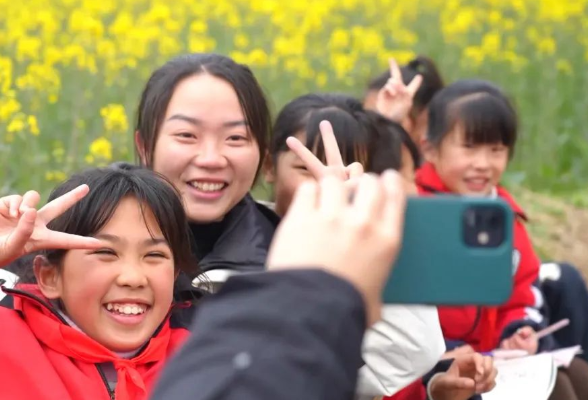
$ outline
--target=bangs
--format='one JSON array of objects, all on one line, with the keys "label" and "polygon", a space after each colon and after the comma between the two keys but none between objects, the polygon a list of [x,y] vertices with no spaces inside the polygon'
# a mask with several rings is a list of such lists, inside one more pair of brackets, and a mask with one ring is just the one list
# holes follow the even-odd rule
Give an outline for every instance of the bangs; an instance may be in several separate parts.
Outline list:
[{"label": "bangs", "polygon": [[[68,192],[81,184],[87,184],[91,191],[81,200],[47,225],[49,229],[81,236],[93,236],[103,229],[112,218],[124,198],[134,198],[139,204],[143,219],[150,234],[153,238],[153,229],[158,227],[173,253],[176,268],[188,272],[194,272],[195,261],[192,257],[188,226],[179,193],[166,179],[146,169],[134,168],[128,170],[109,168],[89,170],[74,176],[54,190],[50,196],[49,201]],[[60,250],[47,250],[46,257],[57,264],[66,251]],[[149,214],[153,216],[156,226],[151,226],[147,223]]]},{"label": "bangs", "polygon": [[368,164],[368,156],[367,145],[368,141],[367,134],[360,121],[342,109],[335,107],[330,107],[312,112],[308,119],[305,130],[306,134],[306,145],[316,156],[320,160],[326,165],[326,156],[323,142],[320,131],[319,125],[321,121],[325,120],[330,122],[345,166],[357,161],[364,166]]},{"label": "bangs", "polygon": [[516,114],[510,104],[503,99],[484,93],[475,93],[462,97],[449,106],[449,131],[458,126],[463,129],[466,142],[473,145],[482,144],[495,144],[500,143],[506,146],[512,151],[516,142],[517,122]]}]

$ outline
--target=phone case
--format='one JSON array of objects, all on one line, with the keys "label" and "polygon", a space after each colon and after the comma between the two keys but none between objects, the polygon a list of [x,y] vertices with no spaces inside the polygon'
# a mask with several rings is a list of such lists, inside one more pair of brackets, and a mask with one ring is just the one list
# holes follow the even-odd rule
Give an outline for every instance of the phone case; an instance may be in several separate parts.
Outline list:
[{"label": "phone case", "polygon": [[[497,305],[507,301],[512,291],[513,271],[513,213],[508,204],[500,199],[448,196],[415,197],[408,200],[402,248],[383,293],[383,303],[393,304],[474,305]],[[504,240],[497,248],[476,248],[466,245],[464,238],[464,214],[468,208],[477,205],[498,207],[504,211]]]}]

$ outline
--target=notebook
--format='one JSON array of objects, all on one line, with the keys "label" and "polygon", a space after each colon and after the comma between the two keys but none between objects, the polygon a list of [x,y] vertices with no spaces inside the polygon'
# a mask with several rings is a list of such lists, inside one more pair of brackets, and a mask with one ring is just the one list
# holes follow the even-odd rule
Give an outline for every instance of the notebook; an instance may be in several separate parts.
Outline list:
[{"label": "notebook", "polygon": [[482,400],[518,400],[522,399],[543,400],[547,400],[554,387],[557,371],[557,367],[554,360],[554,356],[549,353],[543,353],[538,355],[506,360],[495,360],[495,365],[498,371],[498,375],[496,381],[497,385],[492,391],[482,395]]}]

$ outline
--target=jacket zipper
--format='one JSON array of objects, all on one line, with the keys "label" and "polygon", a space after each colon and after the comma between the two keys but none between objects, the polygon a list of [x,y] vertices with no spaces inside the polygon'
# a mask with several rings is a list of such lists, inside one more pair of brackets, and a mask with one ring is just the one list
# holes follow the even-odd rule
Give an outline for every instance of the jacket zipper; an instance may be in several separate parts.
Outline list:
[{"label": "jacket zipper", "polygon": [[107,390],[110,398],[110,400],[115,400],[115,392],[112,390],[111,389],[107,380],[103,372],[101,367],[97,364],[95,364],[95,366]]}]

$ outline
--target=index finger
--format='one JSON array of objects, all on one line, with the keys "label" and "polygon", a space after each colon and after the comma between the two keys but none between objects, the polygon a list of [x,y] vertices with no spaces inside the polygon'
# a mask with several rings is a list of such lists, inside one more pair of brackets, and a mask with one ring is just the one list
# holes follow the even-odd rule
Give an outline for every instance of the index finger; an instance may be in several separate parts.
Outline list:
[{"label": "index finger", "polygon": [[386,193],[386,199],[381,220],[384,229],[401,244],[404,221],[404,216],[406,204],[406,195],[400,175],[396,171],[388,170],[382,174],[381,178],[383,182]]},{"label": "index finger", "polygon": [[324,174],[325,167],[319,159],[303,144],[297,138],[293,137],[286,138],[286,143],[290,150],[298,156],[315,179],[320,179]]},{"label": "index finger", "polygon": [[423,79],[422,75],[418,74],[411,81],[407,86],[407,89],[411,95],[415,96],[413,95],[417,92],[421,85],[423,81]]},{"label": "index finger", "polygon": [[321,135],[323,142],[326,160],[328,166],[339,166],[344,167],[343,161],[331,123],[328,121],[324,120],[320,122],[319,127]]},{"label": "index finger", "polygon": [[62,214],[87,195],[90,189],[87,185],[83,184],[63,195],[55,199],[47,204],[38,211],[38,216],[43,222],[47,223]]},{"label": "index finger", "polygon": [[395,59],[390,57],[389,62],[391,78],[397,79],[401,81],[402,81],[402,73]]},{"label": "index finger", "polygon": [[34,250],[53,249],[98,249],[104,245],[100,240],[92,237],[87,237],[55,231],[49,231],[47,236],[41,241],[39,241],[39,245]]}]

